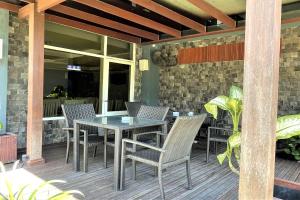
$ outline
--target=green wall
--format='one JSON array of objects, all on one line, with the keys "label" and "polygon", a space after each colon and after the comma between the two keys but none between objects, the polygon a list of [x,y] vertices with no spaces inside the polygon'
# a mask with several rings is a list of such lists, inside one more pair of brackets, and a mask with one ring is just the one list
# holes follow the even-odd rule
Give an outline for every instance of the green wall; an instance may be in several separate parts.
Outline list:
[{"label": "green wall", "polygon": [[0,59],[0,121],[4,124],[4,129],[0,132],[4,132],[6,129],[6,118],[7,98],[7,86],[8,66],[8,42],[9,22],[9,12],[6,10],[0,9],[0,37],[3,41],[3,52],[2,59]]},{"label": "green wall", "polygon": [[147,71],[143,71],[142,73],[142,77],[141,96],[141,100],[148,105],[158,105],[159,103],[159,68],[158,66],[153,64],[151,58],[150,54],[151,46],[144,46],[142,50],[143,52],[142,54],[143,58],[147,58],[149,61],[149,70]]}]

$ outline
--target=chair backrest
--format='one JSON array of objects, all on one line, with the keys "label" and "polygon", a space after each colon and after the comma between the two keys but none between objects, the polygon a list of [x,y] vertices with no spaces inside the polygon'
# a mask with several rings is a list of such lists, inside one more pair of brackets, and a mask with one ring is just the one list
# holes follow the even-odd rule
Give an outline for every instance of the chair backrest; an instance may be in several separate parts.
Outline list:
[{"label": "chair backrest", "polygon": [[68,99],[64,101],[64,105],[65,105],[69,104],[67,105],[72,104],[70,105],[77,104],[84,104],[85,102],[85,100],[83,99],[70,99],[72,100]]},{"label": "chair backrest", "polygon": [[66,105],[62,105],[62,109],[66,122],[66,126],[69,128],[73,128],[73,120],[78,119],[82,119],[93,118],[96,116],[93,104],[68,104]]},{"label": "chair backrest", "polygon": [[123,100],[121,99],[116,99],[115,101],[115,105],[114,110],[116,111],[120,111],[125,110],[125,105]]},{"label": "chair backrest", "polygon": [[132,117],[136,117],[139,111],[142,104],[141,102],[125,102],[126,108],[128,112],[128,116]]},{"label": "chair backrest", "polygon": [[202,115],[190,116],[192,117],[186,116],[178,117],[175,122],[168,135],[165,142],[164,143],[163,148],[165,151],[160,157],[160,162],[164,164],[164,163],[168,163],[177,161],[178,160],[183,159],[190,155],[190,153],[192,146],[194,140],[199,130],[207,115],[208,114],[200,114]]},{"label": "chair backrest", "polygon": [[44,117],[50,117],[57,116],[59,107],[60,107],[60,100],[58,99],[44,99]]},{"label": "chair backrest", "polygon": [[150,106],[142,105],[141,105],[141,106],[138,113],[137,112],[137,117],[140,118],[150,119],[157,120],[165,120],[166,117],[169,109],[169,107]]}]

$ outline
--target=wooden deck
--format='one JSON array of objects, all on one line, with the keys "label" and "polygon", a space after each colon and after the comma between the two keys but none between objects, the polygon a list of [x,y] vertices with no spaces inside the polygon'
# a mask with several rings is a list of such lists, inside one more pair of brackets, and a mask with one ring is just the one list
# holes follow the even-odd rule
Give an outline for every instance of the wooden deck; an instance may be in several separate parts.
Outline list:
[{"label": "wooden deck", "polygon": [[[54,185],[60,189],[74,189],[79,190],[85,194],[85,199],[112,199],[116,200],[137,199],[143,199],[147,200],[154,199],[160,199],[160,195],[157,178],[153,176],[153,168],[142,164],[138,165],[137,170],[137,181],[131,180],[131,170],[129,162],[127,168],[125,190],[117,192],[113,191],[112,178],[112,149],[109,149],[109,153],[110,160],[108,169],[103,169],[103,162],[102,149],[98,150],[98,154],[96,158],[89,158],[89,172],[87,173],[72,171],[72,164],[64,164],[65,146],[58,146],[44,149],[44,156],[47,162],[45,165],[37,166],[26,169],[43,180],[58,179],[68,181],[64,186],[58,185]],[[216,158],[213,154],[209,163],[205,163],[205,153],[203,145],[195,144],[193,148],[191,166],[193,190],[187,190],[186,187],[185,165],[181,165],[177,167],[171,168],[164,173],[164,183],[166,195],[166,199],[237,199],[238,177],[229,170],[227,165],[220,166],[216,160]],[[276,165],[276,177],[282,178],[298,182],[300,182],[300,163],[277,159]]]}]

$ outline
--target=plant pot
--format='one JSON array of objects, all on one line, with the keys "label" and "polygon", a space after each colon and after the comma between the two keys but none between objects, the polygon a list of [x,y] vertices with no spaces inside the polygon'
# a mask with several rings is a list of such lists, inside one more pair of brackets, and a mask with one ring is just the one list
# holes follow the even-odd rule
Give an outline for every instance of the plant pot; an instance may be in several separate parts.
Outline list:
[{"label": "plant pot", "polygon": [[274,194],[273,196],[278,199],[289,200],[291,200],[300,199],[300,183],[293,182],[281,179],[275,178],[274,185]]},{"label": "plant pot", "polygon": [[17,160],[17,137],[15,134],[9,133],[4,134],[0,135],[0,161],[3,163],[8,163],[13,162]]}]

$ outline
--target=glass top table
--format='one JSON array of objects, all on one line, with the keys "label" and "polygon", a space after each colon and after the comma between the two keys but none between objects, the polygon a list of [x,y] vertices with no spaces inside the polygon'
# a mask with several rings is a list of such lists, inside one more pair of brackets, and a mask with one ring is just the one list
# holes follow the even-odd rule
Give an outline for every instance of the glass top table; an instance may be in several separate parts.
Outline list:
[{"label": "glass top table", "polygon": [[146,119],[134,117],[120,116],[109,116],[105,117],[99,117],[83,119],[74,120],[74,132],[73,163],[75,171],[80,171],[79,143],[79,126],[82,125],[95,126],[93,127],[103,128],[107,131],[109,129],[114,131],[115,138],[114,139],[115,146],[114,149],[114,163],[113,178],[114,186],[115,190],[119,190],[120,182],[120,167],[121,147],[122,133],[126,130],[133,130],[138,128],[151,127],[162,127],[163,133],[167,134],[167,124],[165,121]]}]

